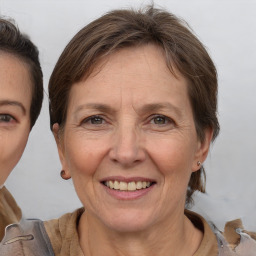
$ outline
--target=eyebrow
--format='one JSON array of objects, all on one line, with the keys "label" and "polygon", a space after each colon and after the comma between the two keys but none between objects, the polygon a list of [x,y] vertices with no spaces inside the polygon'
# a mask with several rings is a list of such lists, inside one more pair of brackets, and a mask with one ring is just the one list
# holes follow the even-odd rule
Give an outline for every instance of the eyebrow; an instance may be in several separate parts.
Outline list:
[{"label": "eyebrow", "polygon": [[86,104],[85,104],[78,106],[79,107],[75,110],[75,114],[76,114],[82,110],[85,109],[92,109],[107,113],[115,113],[116,111],[112,108],[111,107],[104,104],[90,103]]},{"label": "eyebrow", "polygon": [[[152,103],[143,105],[139,110],[138,108],[138,113],[142,113],[141,114],[149,112],[155,112],[166,109],[170,109],[174,111],[178,116],[182,115],[182,111],[178,108],[172,104],[168,102],[164,102],[162,103]],[[84,109],[92,109],[97,110],[103,112],[112,114],[117,112],[116,110],[107,105],[103,104],[91,103],[87,103],[89,104],[84,104],[79,106],[75,111],[75,114]]]},{"label": "eyebrow", "polygon": [[26,114],[26,110],[23,104],[19,102],[15,101],[7,100],[0,100],[0,106],[11,105],[11,106],[15,106],[19,107],[22,111],[24,115]]},{"label": "eyebrow", "polygon": [[162,103],[155,103],[145,104],[139,111],[139,112],[144,113],[151,112],[155,112],[166,109],[171,110],[173,110],[178,116],[182,115],[182,111],[178,108],[172,104],[168,102],[164,102]]}]

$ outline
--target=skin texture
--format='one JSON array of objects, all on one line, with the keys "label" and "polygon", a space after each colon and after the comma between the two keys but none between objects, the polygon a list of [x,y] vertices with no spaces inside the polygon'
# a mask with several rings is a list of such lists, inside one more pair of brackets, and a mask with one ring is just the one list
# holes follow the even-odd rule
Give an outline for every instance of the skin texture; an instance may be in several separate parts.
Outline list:
[{"label": "skin texture", "polygon": [[[187,92],[187,83],[184,77],[178,74],[178,79],[173,76],[168,69],[160,49],[152,45],[123,49],[113,54],[98,65],[98,69],[86,80],[73,85],[70,93],[66,123],[64,129],[60,131],[57,123],[53,126],[63,168],[68,176],[72,177],[77,194],[86,210],[79,223],[80,243],[85,255],[121,255],[193,255],[199,245],[202,238],[201,232],[196,229],[184,215],[184,209],[187,186],[191,173],[198,170],[197,161],[203,162],[207,155],[212,134],[211,131],[206,131],[206,139],[204,143],[200,142],[197,137],[192,111]],[[147,180],[154,181],[154,185],[148,189],[146,193],[136,198],[131,197],[127,200],[119,196],[122,192],[113,195],[110,189],[103,185],[102,181],[116,179],[133,180],[137,178],[141,180]]]},{"label": "skin texture", "polygon": [[25,148],[28,138],[30,130],[30,116],[31,92],[31,82],[27,64],[23,63],[20,59],[13,55],[0,52],[0,126],[0,173],[1,171],[0,180],[0,184],[3,184],[12,170],[20,159]]}]

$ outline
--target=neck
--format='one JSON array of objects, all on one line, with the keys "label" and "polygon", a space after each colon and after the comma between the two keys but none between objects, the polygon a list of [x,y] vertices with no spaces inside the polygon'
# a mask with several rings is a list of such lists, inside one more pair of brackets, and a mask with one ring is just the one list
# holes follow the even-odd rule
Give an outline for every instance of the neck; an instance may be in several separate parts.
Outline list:
[{"label": "neck", "polygon": [[3,185],[0,185],[0,189],[2,189],[4,187],[4,183]]},{"label": "neck", "polygon": [[167,222],[158,224],[146,230],[138,232],[129,232],[125,233],[112,230],[105,226],[97,219],[85,212],[81,217],[78,228],[80,244],[85,256],[103,256],[107,255],[118,256],[145,256],[143,255],[152,256],[158,255],[165,256],[180,256],[185,255],[190,256],[194,255],[200,244],[203,236],[201,232],[195,228],[188,218],[182,213],[174,218],[170,218]]}]

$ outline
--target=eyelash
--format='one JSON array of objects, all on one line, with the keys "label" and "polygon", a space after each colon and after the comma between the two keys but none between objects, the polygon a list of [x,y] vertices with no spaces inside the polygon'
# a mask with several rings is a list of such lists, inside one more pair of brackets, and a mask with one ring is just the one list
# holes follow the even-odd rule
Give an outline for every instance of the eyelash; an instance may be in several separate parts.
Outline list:
[{"label": "eyelash", "polygon": [[170,118],[164,115],[160,115],[156,114],[150,119],[150,123],[156,120],[156,119],[160,119],[160,117],[163,121],[164,119],[164,123],[159,124],[155,123],[153,123],[151,124],[162,126],[164,126],[171,123],[174,123],[174,121]]},{"label": "eyelash", "polygon": [[105,121],[101,116],[97,115],[93,115],[93,116],[88,117],[81,122],[81,124],[87,124],[96,125],[100,125],[103,123],[95,123],[97,124],[93,123],[92,124],[92,120],[96,120],[96,119],[100,120],[99,119],[104,122]]},{"label": "eyelash", "polygon": [[0,114],[0,123],[10,123],[12,120],[15,121],[17,120],[12,116],[8,114]]},{"label": "eyelash", "polygon": [[[151,116],[150,119],[149,123],[155,125],[161,126],[165,126],[169,124],[174,124],[174,121],[170,118],[164,115],[154,114],[156,115]],[[106,122],[103,117],[102,117],[99,115],[94,115],[89,117],[88,117],[81,122],[81,124],[97,125],[101,125],[105,123]],[[164,121],[164,123],[157,124],[156,122],[157,118],[159,122],[159,118],[160,119]],[[95,123],[92,122],[96,121],[95,122]]]}]

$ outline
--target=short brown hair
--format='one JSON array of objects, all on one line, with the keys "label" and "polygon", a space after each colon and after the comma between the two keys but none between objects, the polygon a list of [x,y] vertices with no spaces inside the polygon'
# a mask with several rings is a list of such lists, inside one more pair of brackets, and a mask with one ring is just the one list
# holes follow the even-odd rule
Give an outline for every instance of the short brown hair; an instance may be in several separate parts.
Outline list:
[{"label": "short brown hair", "polygon": [[0,51],[15,55],[17,57],[28,64],[29,68],[29,72],[33,86],[32,91],[32,99],[30,109],[30,127],[33,127],[40,113],[43,99],[43,76],[39,60],[39,53],[37,48],[30,40],[27,36],[21,33],[18,28],[11,21],[0,18]]},{"label": "short brown hair", "polygon": [[[190,30],[186,23],[167,11],[154,8],[150,6],[142,10],[115,10],[108,13],[81,29],[73,38],[66,47],[60,57],[54,69],[49,82],[50,114],[50,118],[51,130],[54,123],[58,123],[62,128],[65,123],[69,93],[73,84],[89,76],[101,58],[125,47],[132,47],[152,43],[163,49],[165,55],[167,66],[175,76],[174,67],[188,80],[188,92],[193,111],[197,134],[200,140],[203,141],[205,129],[210,127],[213,131],[213,139],[215,139],[219,131],[219,125],[216,113],[217,111],[217,73],[213,62],[202,44]],[[197,190],[205,192],[204,180],[205,174],[203,167],[198,171],[192,173],[187,192],[187,204],[191,201],[193,192]]]}]

